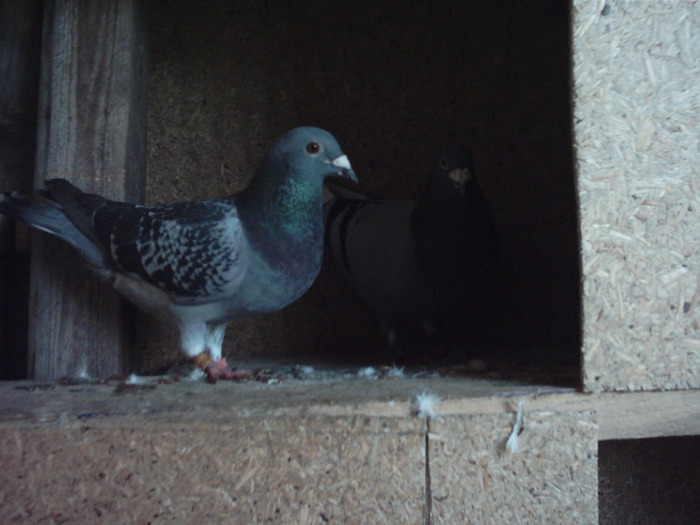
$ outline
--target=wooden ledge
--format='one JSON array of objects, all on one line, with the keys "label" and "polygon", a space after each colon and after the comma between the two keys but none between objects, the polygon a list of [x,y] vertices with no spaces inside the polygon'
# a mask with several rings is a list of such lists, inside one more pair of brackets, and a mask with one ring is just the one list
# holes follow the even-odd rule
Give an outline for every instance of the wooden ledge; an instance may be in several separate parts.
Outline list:
[{"label": "wooden ledge", "polygon": [[472,378],[398,379],[377,379],[341,378],[329,380],[296,379],[273,384],[254,382],[207,384],[203,382],[183,380],[169,384],[159,377],[141,385],[126,385],[122,382],[67,384],[25,381],[0,383],[0,425],[77,425],[122,426],[138,421],[142,425],[185,424],[204,422],[211,424],[228,424],[240,418],[307,417],[382,417],[393,418],[412,417],[415,397],[424,391],[437,394],[436,414],[442,416],[514,412],[518,399],[524,399],[525,412],[548,411],[562,412],[589,411],[597,413],[600,440],[627,439],[700,434],[700,390],[656,392],[605,393],[585,394],[569,388],[521,384]]}]

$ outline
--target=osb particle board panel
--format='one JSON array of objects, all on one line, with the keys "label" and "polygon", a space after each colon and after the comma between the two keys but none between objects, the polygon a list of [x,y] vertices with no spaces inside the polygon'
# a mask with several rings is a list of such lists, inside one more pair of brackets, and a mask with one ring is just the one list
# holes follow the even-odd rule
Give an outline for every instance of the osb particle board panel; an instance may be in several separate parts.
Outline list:
[{"label": "osb particle board panel", "polygon": [[700,200],[697,195],[700,178],[700,31],[700,6],[697,2],[677,1],[606,1],[575,1],[573,16],[573,58],[575,145],[578,167],[583,274],[584,342],[584,388],[591,391],[693,388],[700,386],[700,318],[698,276],[700,269]]},{"label": "osb particle board panel", "polygon": [[597,524],[597,448],[598,430],[594,413],[587,411],[564,412],[540,411],[525,414],[525,426],[519,437],[519,450],[515,453],[504,452],[504,444],[513,426],[514,416],[510,414],[437,417],[431,422],[430,463],[434,524],[568,523]]},{"label": "osb particle board panel", "polygon": [[80,523],[108,522],[139,523],[177,522],[236,523],[419,523],[421,511],[423,470],[422,441],[418,424],[410,419],[385,421],[377,418],[276,418],[237,421],[234,425],[163,426],[155,425],[102,428],[86,422],[80,426],[28,428],[0,431],[3,468],[0,519],[3,523],[37,523],[50,518]]},{"label": "osb particle board panel", "polygon": [[[549,395],[572,396],[567,390],[520,385],[498,385],[485,381],[365,381],[293,382],[280,385],[179,383],[132,389],[118,395],[112,385],[71,385],[11,383],[0,384],[0,488],[0,522],[37,523],[48,520],[86,522],[188,522],[194,519],[210,522],[259,523],[421,523],[431,507],[434,523],[463,523],[466,508],[482,523],[501,523],[508,516],[537,521],[562,522],[556,517],[572,515],[581,523],[593,522],[596,513],[595,452],[597,428],[589,412],[537,404]],[[426,389],[439,391],[429,439],[431,497],[426,492],[426,422],[413,414],[410,408],[416,393]],[[520,436],[521,450],[513,455],[503,453],[503,444],[513,425],[512,391],[525,396],[525,427]],[[481,407],[480,400],[486,396],[492,400]]]}]

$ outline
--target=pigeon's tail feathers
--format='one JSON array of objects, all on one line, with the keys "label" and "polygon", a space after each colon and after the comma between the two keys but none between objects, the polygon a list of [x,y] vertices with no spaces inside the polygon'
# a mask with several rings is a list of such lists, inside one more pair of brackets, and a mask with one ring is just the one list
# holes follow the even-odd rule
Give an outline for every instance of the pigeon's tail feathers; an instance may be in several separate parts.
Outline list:
[{"label": "pigeon's tail feathers", "polygon": [[108,279],[111,274],[106,265],[101,251],[98,246],[77,228],[66,215],[60,207],[50,202],[37,202],[21,197],[14,192],[0,194],[0,213],[21,221],[34,228],[56,236],[72,246],[81,254],[88,266],[103,278]]},{"label": "pigeon's tail feathers", "polygon": [[61,230],[60,226],[63,221],[67,220],[60,208],[54,205],[46,203],[33,202],[19,195],[16,192],[0,194],[0,212],[16,220],[19,220],[35,228],[57,236],[61,237]]},{"label": "pigeon's tail feathers", "polygon": [[83,232],[84,235],[98,242],[94,232],[93,219],[95,212],[110,201],[98,195],[83,192],[65,179],[56,178],[45,180],[46,191],[42,192],[44,196],[58,204],[65,214],[76,227]]}]

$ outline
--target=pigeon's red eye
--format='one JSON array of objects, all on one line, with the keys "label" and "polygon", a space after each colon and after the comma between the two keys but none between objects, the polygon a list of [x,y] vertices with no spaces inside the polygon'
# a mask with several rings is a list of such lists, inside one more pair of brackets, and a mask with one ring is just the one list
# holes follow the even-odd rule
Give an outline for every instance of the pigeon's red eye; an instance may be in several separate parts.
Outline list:
[{"label": "pigeon's red eye", "polygon": [[319,152],[321,148],[319,144],[316,142],[309,142],[306,146],[306,151],[310,154],[315,154]]}]

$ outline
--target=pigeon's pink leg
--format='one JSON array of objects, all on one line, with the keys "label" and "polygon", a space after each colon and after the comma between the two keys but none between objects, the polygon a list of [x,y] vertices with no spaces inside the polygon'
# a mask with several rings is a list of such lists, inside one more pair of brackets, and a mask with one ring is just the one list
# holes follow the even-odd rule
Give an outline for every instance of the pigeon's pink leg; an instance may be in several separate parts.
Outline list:
[{"label": "pigeon's pink leg", "polygon": [[247,369],[239,369],[233,370],[228,367],[227,361],[224,357],[216,361],[212,360],[208,352],[203,352],[194,357],[194,363],[205,373],[208,382],[215,384],[219,379],[226,380],[250,380],[254,379],[251,371]]}]

